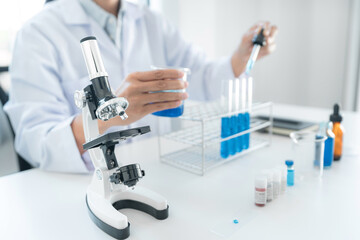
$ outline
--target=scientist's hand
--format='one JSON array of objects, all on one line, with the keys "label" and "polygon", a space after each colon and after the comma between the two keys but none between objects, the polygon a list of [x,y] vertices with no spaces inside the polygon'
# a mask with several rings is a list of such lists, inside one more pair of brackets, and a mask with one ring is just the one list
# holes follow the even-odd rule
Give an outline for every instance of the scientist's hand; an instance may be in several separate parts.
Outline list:
[{"label": "scientist's hand", "polygon": [[232,66],[235,76],[239,76],[243,72],[245,71],[246,65],[251,53],[253,46],[252,40],[255,35],[264,27],[264,35],[266,39],[266,45],[262,47],[259,53],[257,60],[258,60],[267,55],[268,55],[274,51],[276,47],[275,40],[278,30],[276,26],[272,25],[268,22],[259,22],[253,26],[243,35],[242,40],[239,46],[233,55],[231,60],[232,62]]},{"label": "scientist's hand", "polygon": [[[129,101],[129,106],[126,112],[128,116],[128,119],[122,121],[119,116],[106,121],[98,120],[98,124],[100,133],[104,133],[109,127],[117,125],[127,125],[132,123],[151,113],[180,106],[183,100],[187,99],[189,94],[178,92],[161,92],[155,93],[153,92],[164,90],[175,90],[187,88],[188,83],[178,79],[183,77],[183,73],[180,71],[172,69],[167,69],[163,70],[157,70],[145,72],[138,72],[128,75],[123,85],[116,91],[116,95],[120,97],[124,97]],[[71,126],[80,155],[85,152],[82,146],[85,142],[85,138],[84,134],[81,114],[76,116],[71,124]]]},{"label": "scientist's hand", "polygon": [[145,116],[154,112],[177,107],[181,105],[183,100],[188,99],[188,94],[180,92],[156,92],[163,90],[178,90],[187,88],[188,83],[178,79],[183,77],[183,72],[173,69],[165,69],[163,70],[156,70],[144,72],[137,72],[129,74],[120,88],[116,90],[116,95],[120,97],[124,97],[129,101],[129,106],[126,112],[128,116],[128,119],[124,120],[117,118],[112,119],[106,122],[101,123],[103,128],[99,130],[105,130],[109,127],[115,125],[128,125],[144,117]]}]

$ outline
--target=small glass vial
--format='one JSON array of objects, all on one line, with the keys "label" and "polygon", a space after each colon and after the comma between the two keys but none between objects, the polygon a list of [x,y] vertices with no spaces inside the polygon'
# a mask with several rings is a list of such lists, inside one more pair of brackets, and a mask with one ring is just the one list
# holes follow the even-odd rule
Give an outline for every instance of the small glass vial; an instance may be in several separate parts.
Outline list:
[{"label": "small glass vial", "polygon": [[281,189],[281,172],[280,170],[275,168],[274,170],[273,168],[273,199],[275,199],[279,196]]},{"label": "small glass vial", "polygon": [[261,207],[265,206],[267,199],[267,177],[265,176],[257,176],[255,179],[255,205]]},{"label": "small glass vial", "polygon": [[280,192],[281,194],[285,193],[286,189],[287,181],[287,170],[286,166],[279,166],[279,170],[281,171],[281,181]]},{"label": "small glass vial", "polygon": [[271,202],[273,199],[273,172],[270,170],[264,170],[263,169],[262,174],[267,177],[267,202]]},{"label": "small glass vial", "polygon": [[287,166],[287,186],[294,186],[294,162],[291,160],[286,160],[285,163]]}]

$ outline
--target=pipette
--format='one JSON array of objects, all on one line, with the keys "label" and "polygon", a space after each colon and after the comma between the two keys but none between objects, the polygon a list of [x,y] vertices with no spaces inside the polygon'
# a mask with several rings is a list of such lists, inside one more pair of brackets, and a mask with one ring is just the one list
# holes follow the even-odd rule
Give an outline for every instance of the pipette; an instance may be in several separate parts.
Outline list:
[{"label": "pipette", "polygon": [[257,58],[261,47],[266,45],[266,41],[265,37],[263,33],[264,32],[264,28],[262,28],[258,34],[254,36],[253,40],[252,41],[254,45],[249,59],[247,63],[245,72],[246,74],[250,74],[250,72],[252,69]]}]

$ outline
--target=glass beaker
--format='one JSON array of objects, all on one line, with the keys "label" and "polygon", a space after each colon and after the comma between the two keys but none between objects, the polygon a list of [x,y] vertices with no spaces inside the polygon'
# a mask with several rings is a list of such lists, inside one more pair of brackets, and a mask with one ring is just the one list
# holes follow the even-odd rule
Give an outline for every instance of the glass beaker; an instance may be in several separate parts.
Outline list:
[{"label": "glass beaker", "polygon": [[[158,111],[151,114],[158,116],[171,117],[178,117],[182,115],[184,110],[184,101],[181,102],[183,103],[179,106],[175,108],[167,109],[160,111]],[[159,67],[151,66],[151,69],[155,70],[162,69],[175,69],[183,72],[184,74],[182,78],[180,78],[180,80],[187,81],[191,74],[191,72],[189,68],[173,68],[169,67],[163,68]],[[159,92],[186,92],[186,90],[185,89],[181,89],[179,90],[170,90],[156,91]]]},{"label": "glass beaker", "polygon": [[306,131],[298,131],[290,133],[290,137],[293,143],[293,155],[295,172],[298,177],[315,176],[320,177],[323,175],[324,159],[324,143],[327,138],[326,136],[316,136],[316,132]]}]

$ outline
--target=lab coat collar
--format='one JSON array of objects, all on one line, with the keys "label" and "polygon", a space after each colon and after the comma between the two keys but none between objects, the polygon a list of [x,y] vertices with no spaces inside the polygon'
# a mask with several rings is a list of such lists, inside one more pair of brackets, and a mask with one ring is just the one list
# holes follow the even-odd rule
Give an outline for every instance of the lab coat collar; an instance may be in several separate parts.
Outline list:
[{"label": "lab coat collar", "polygon": [[[65,3],[62,4],[61,12],[62,10],[62,15],[64,18],[65,23],[69,25],[89,25],[90,23],[89,16],[88,16],[78,0],[61,0]],[[142,17],[143,13],[140,6],[136,4],[128,2],[123,0],[122,3],[124,8],[126,12],[125,13],[126,18],[136,21],[138,19]]]}]

